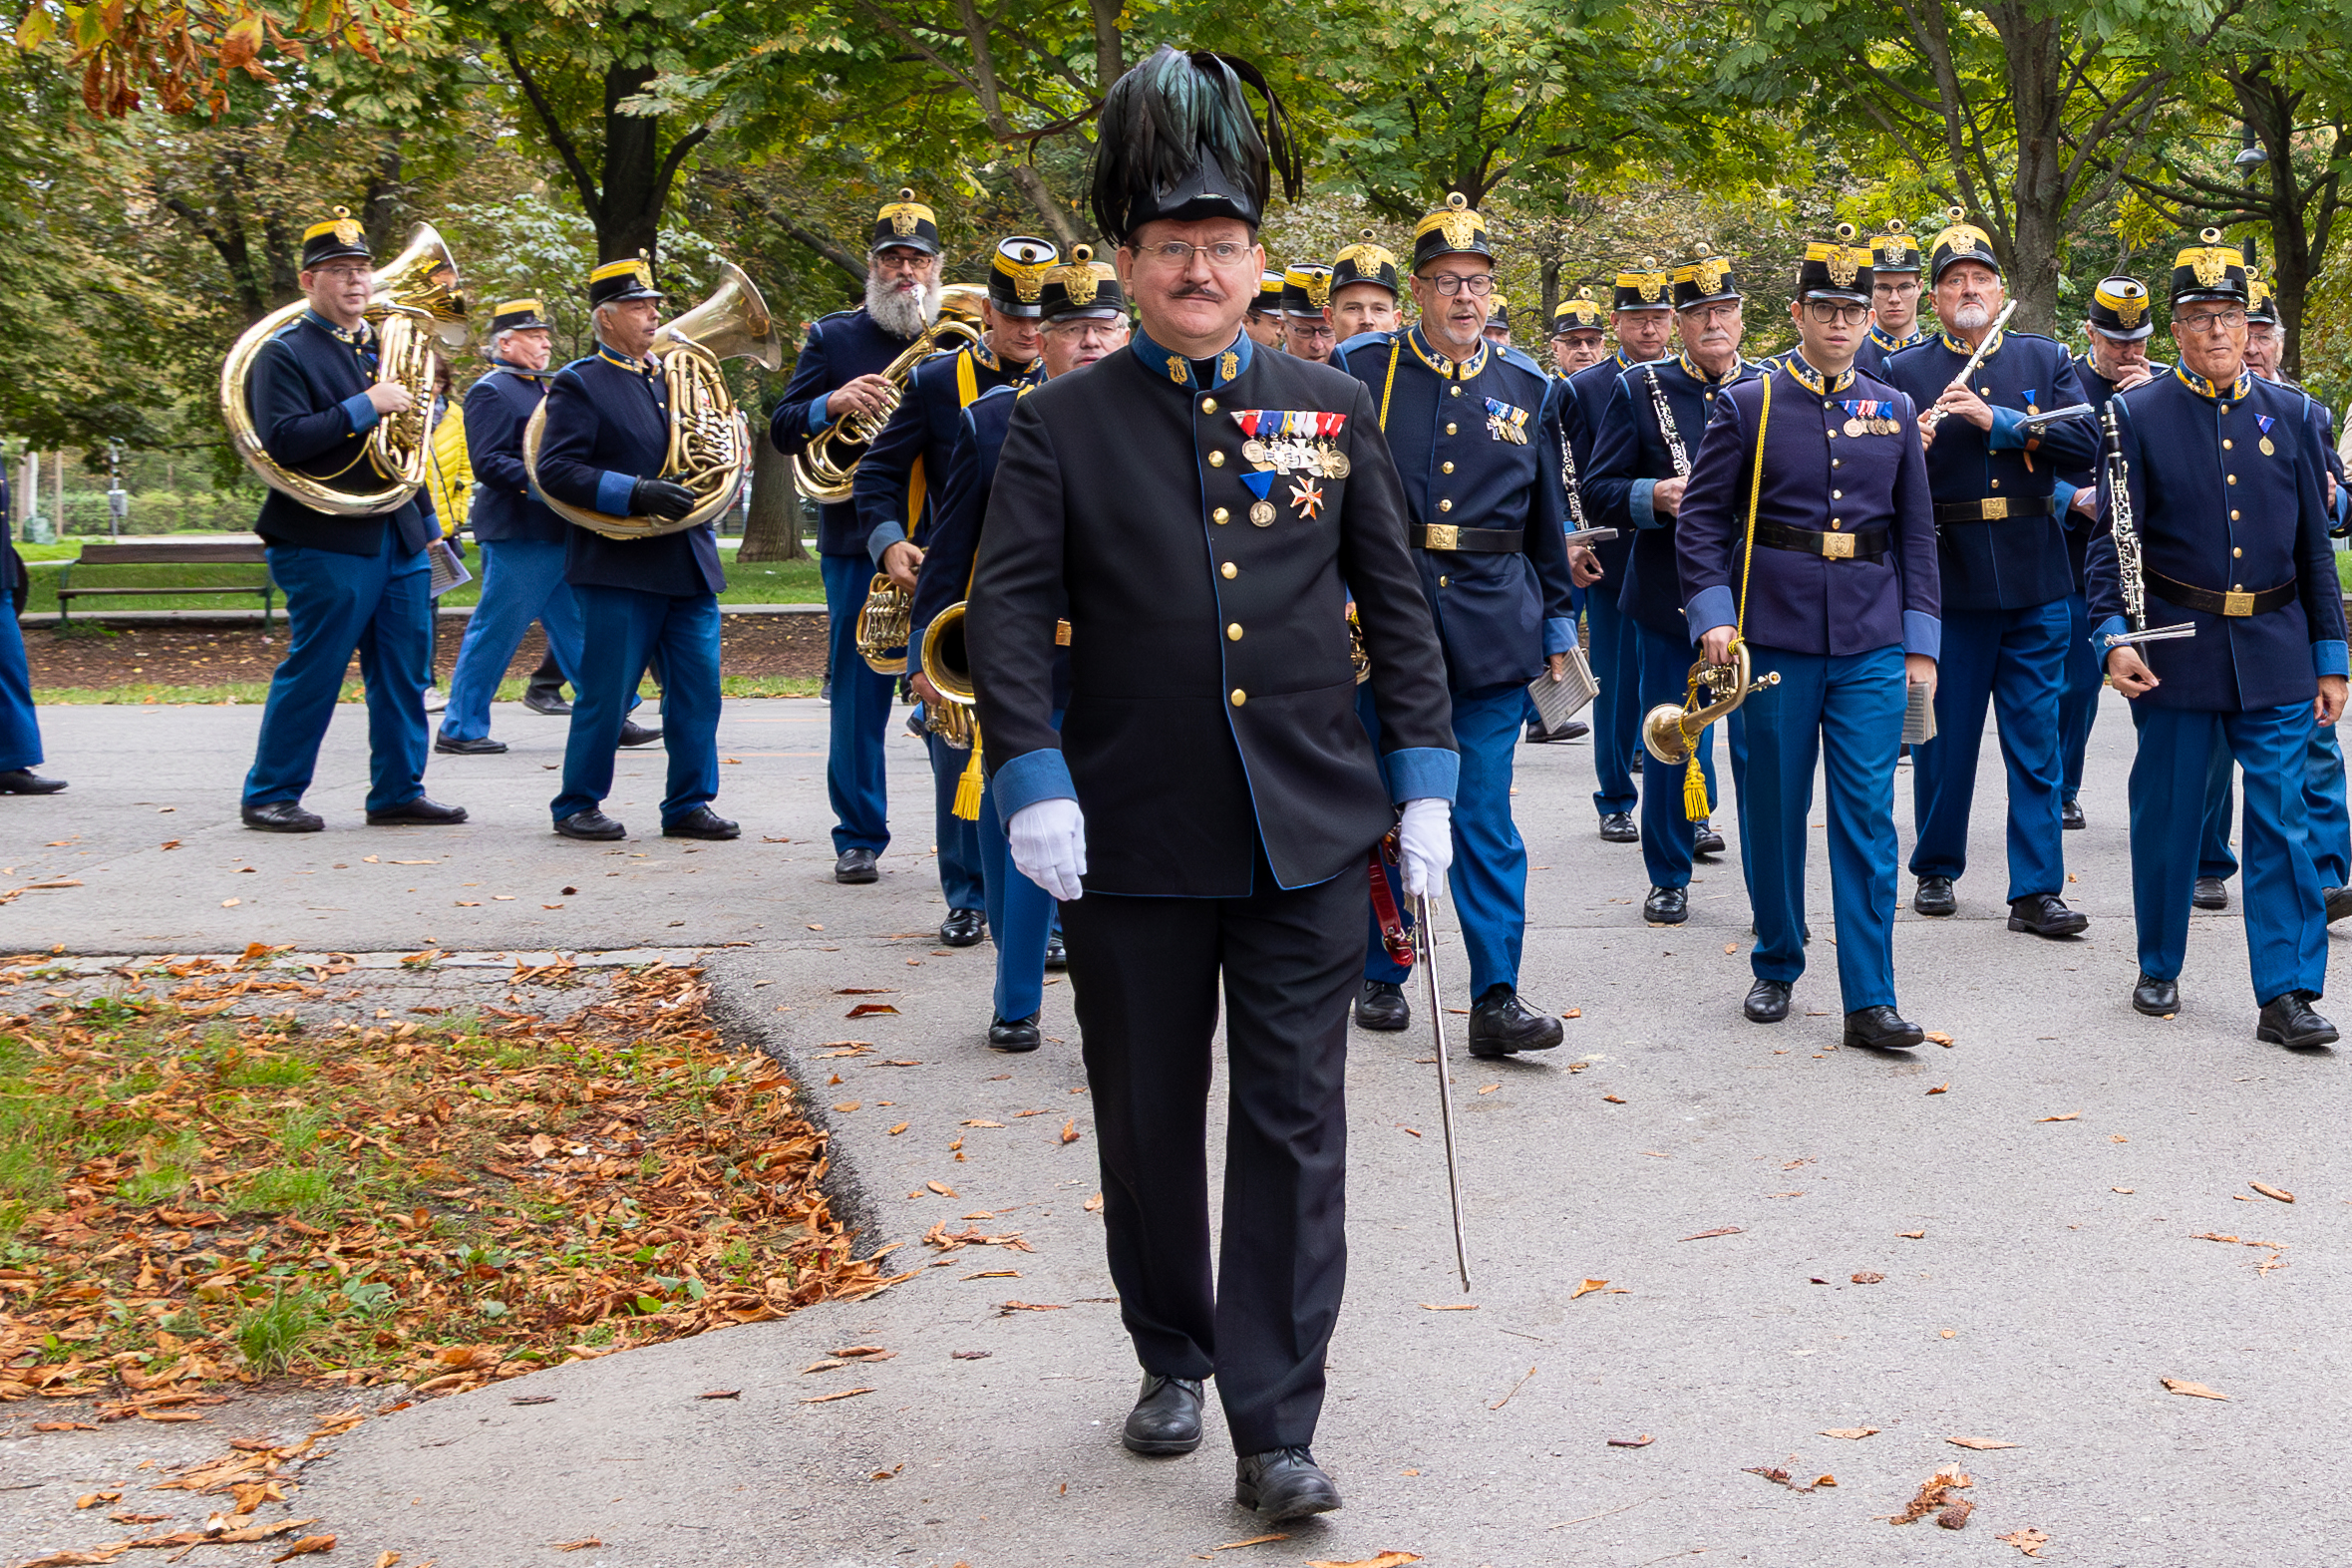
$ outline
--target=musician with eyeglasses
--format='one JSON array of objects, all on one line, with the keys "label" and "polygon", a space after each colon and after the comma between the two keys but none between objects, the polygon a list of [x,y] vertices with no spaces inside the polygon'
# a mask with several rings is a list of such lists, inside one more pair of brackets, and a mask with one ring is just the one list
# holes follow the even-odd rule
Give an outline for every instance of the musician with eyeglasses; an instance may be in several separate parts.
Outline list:
[{"label": "musician with eyeglasses", "polygon": [[1284,272],[1282,298],[1284,348],[1291,356],[1330,365],[1338,339],[1327,312],[1332,290],[1333,268],[1319,263],[1292,263]]},{"label": "musician with eyeglasses", "polygon": [[[2299,395],[2245,369],[2247,279],[2242,254],[2211,229],[2178,254],[2171,278],[2173,336],[2181,358],[2171,372],[2115,397],[2113,450],[2100,474],[2101,521],[2087,557],[2092,609],[2110,681],[2131,703],[2139,741],[2129,785],[2134,908],[2141,965],[2131,1005],[2150,1017],[2179,1013],[2209,753],[2217,736],[2242,769],[2244,909],[2258,1041],[2298,1049],[2335,1043],[2338,1030],[2311,1006],[2324,994],[2328,952],[2325,899],[2310,840],[2305,762],[2314,728],[2334,725],[2347,703],[2346,625],[2328,530],[2327,456]],[[2193,634],[2108,644],[2106,639],[2186,626]]]},{"label": "musician with eyeglasses", "polygon": [[1270,266],[1262,272],[1256,293],[1250,303],[1244,319],[1244,327],[1254,344],[1280,353],[1285,348],[1285,319],[1282,306],[1285,272]]},{"label": "musician with eyeglasses", "polygon": [[2050,337],[2001,327],[2006,282],[1990,236],[1956,210],[1926,248],[1940,334],[1888,359],[1883,379],[1917,403],[1941,545],[1943,649],[1934,701],[1935,737],[1913,748],[1915,913],[1940,918],[1957,912],[1955,881],[1966,871],[1968,828],[1987,707],[1994,709],[2007,783],[2008,930],[2055,939],[2080,934],[2089,920],[2066,904],[2061,798],[2060,714],[2072,578],[2060,517],[2073,494],[2063,475],[2090,465],[2097,441],[2089,414],[2042,423],[2031,417],[2087,402],[2067,349]]},{"label": "musician with eyeglasses", "polygon": [[1816,766],[1826,768],[1828,840],[1844,1045],[1898,1050],[1921,1044],[1924,1032],[1897,1012],[1891,953],[1898,864],[1892,785],[1910,689],[1935,683],[1941,621],[1931,500],[1910,399],[1854,368],[1872,307],[1872,256],[1845,225],[1834,240],[1809,243],[1799,263],[1791,314],[1800,342],[1765,378],[1741,382],[1719,397],[1679,513],[1676,539],[1688,620],[1710,665],[1731,663],[1735,641],[1746,644],[1755,678],[1778,680],[1742,703],[1746,748],[1742,783],[1755,935],[1745,1016],[1760,1025],[1787,1019],[1794,985],[1807,968],[1805,877]]}]

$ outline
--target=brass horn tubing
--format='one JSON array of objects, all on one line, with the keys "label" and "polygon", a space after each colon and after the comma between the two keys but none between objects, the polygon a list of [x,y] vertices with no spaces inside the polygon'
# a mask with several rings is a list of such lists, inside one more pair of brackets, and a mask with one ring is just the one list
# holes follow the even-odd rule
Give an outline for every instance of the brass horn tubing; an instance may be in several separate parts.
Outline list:
[{"label": "brass horn tubing", "polygon": [[393,484],[379,490],[355,492],[338,490],[311,476],[282,466],[268,456],[251,416],[247,390],[254,362],[265,343],[309,308],[307,300],[297,300],[265,315],[236,339],[223,363],[217,390],[218,404],[233,447],[250,471],[264,483],[313,510],[340,516],[382,515],[403,506],[415,492],[414,484]]},{"label": "brass horn tubing", "polygon": [[975,706],[976,696],[964,635],[964,624],[969,601],[959,601],[940,611],[926,627],[920,650],[920,670],[945,701],[963,707]]}]

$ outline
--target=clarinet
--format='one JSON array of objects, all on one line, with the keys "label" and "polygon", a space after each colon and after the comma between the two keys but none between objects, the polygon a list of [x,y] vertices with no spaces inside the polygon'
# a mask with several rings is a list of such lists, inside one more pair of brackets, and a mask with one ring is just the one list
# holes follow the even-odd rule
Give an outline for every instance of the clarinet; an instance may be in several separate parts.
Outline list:
[{"label": "clarinet", "polygon": [[1587,527],[1580,500],[1577,471],[1564,417],[1559,423],[1559,443],[1567,507],[1575,531],[1582,531]]},{"label": "clarinet", "polygon": [[1654,365],[1647,368],[1646,376],[1660,432],[1668,447],[1677,476],[1687,477],[1691,470],[1691,466],[1677,427],[1673,413],[1659,381]]},{"label": "clarinet", "polygon": [[2153,629],[2147,625],[2143,552],[2129,491],[2129,467],[2123,452],[2115,399],[2110,400],[2103,411],[2104,464],[2109,491],[2109,507],[2121,595],[2129,631],[2104,638],[2106,648],[2195,635],[2193,622]]}]

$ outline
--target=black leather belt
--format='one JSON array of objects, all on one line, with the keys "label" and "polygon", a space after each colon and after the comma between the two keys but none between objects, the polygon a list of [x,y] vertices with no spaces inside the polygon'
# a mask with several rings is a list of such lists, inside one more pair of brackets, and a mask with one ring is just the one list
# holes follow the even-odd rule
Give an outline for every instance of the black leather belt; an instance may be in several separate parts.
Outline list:
[{"label": "black leather belt", "polygon": [[1460,527],[1449,524],[1416,524],[1408,527],[1408,541],[1413,547],[1468,553],[1517,553],[1523,549],[1523,530]]},{"label": "black leather belt", "polygon": [[2149,588],[2159,596],[2180,607],[2235,618],[2264,614],[2282,607],[2298,596],[2299,583],[2291,581],[2258,591],[2219,591],[2195,587],[2151,570],[2146,573]]},{"label": "black leather belt", "polygon": [[1937,523],[1989,521],[2051,515],[2056,511],[2054,495],[2030,498],[1988,497],[1980,501],[1935,504],[1934,518]]},{"label": "black leather belt", "polygon": [[1890,530],[1882,527],[1842,532],[1796,528],[1760,520],[1756,533],[1757,541],[1775,548],[1817,555],[1833,560],[1858,559],[1876,563],[1883,561],[1890,539]]}]

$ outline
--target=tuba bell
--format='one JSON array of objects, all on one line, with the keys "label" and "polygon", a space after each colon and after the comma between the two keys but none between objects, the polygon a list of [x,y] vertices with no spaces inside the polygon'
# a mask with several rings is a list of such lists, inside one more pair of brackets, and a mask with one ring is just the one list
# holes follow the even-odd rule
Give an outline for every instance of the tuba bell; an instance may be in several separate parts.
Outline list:
[{"label": "tuba bell", "polygon": [[[647,515],[619,516],[565,503],[539,490],[549,508],[571,522],[612,539],[648,538],[683,531],[711,522],[736,502],[747,474],[752,451],[749,425],[729,389],[721,367],[724,360],[747,357],[772,372],[782,365],[782,345],[760,291],[736,264],[721,261],[721,283],[704,302],[657,329],[651,351],[661,360],[668,405],[668,446],[660,477],[685,485],[699,497],[690,511],[676,520]],[[544,433],[544,401],[525,426],[523,462],[534,488],[538,489],[537,461]]]},{"label": "tuba bell", "polygon": [[311,475],[284,467],[268,455],[252,418],[249,399],[250,373],[263,345],[310,307],[300,299],[267,314],[238,337],[223,364],[217,393],[222,416],[238,456],[263,482],[313,510],[344,516],[382,515],[403,506],[425,482],[435,425],[433,364],[436,344],[453,350],[464,345],[466,308],[455,258],[433,225],[420,223],[402,253],[375,273],[369,303],[361,314],[378,332],[378,384],[397,384],[410,394],[410,409],[381,418],[368,435],[365,456],[386,486],[366,491],[342,491]]},{"label": "tuba bell", "polygon": [[987,297],[985,287],[958,283],[942,288],[938,318],[879,373],[890,389],[883,409],[873,414],[844,413],[809,440],[803,452],[792,461],[796,486],[810,499],[823,503],[849,499],[856,465],[895,412],[914,368],[936,353],[949,352],[982,340],[980,307]]},{"label": "tuba bell", "polygon": [[976,695],[965,638],[967,601],[959,601],[943,609],[925,629],[918,666],[942,700],[926,706],[926,723],[953,750],[971,750],[977,744]]},{"label": "tuba bell", "polygon": [[1709,724],[1732,713],[1752,695],[1780,683],[1778,671],[1752,681],[1753,658],[1744,640],[1735,639],[1730,648],[1730,664],[1718,666],[1701,659],[1693,664],[1689,673],[1686,702],[1682,705],[1663,704],[1649,710],[1641,726],[1645,748],[1655,760],[1673,767],[1690,761],[1697,737]]}]

